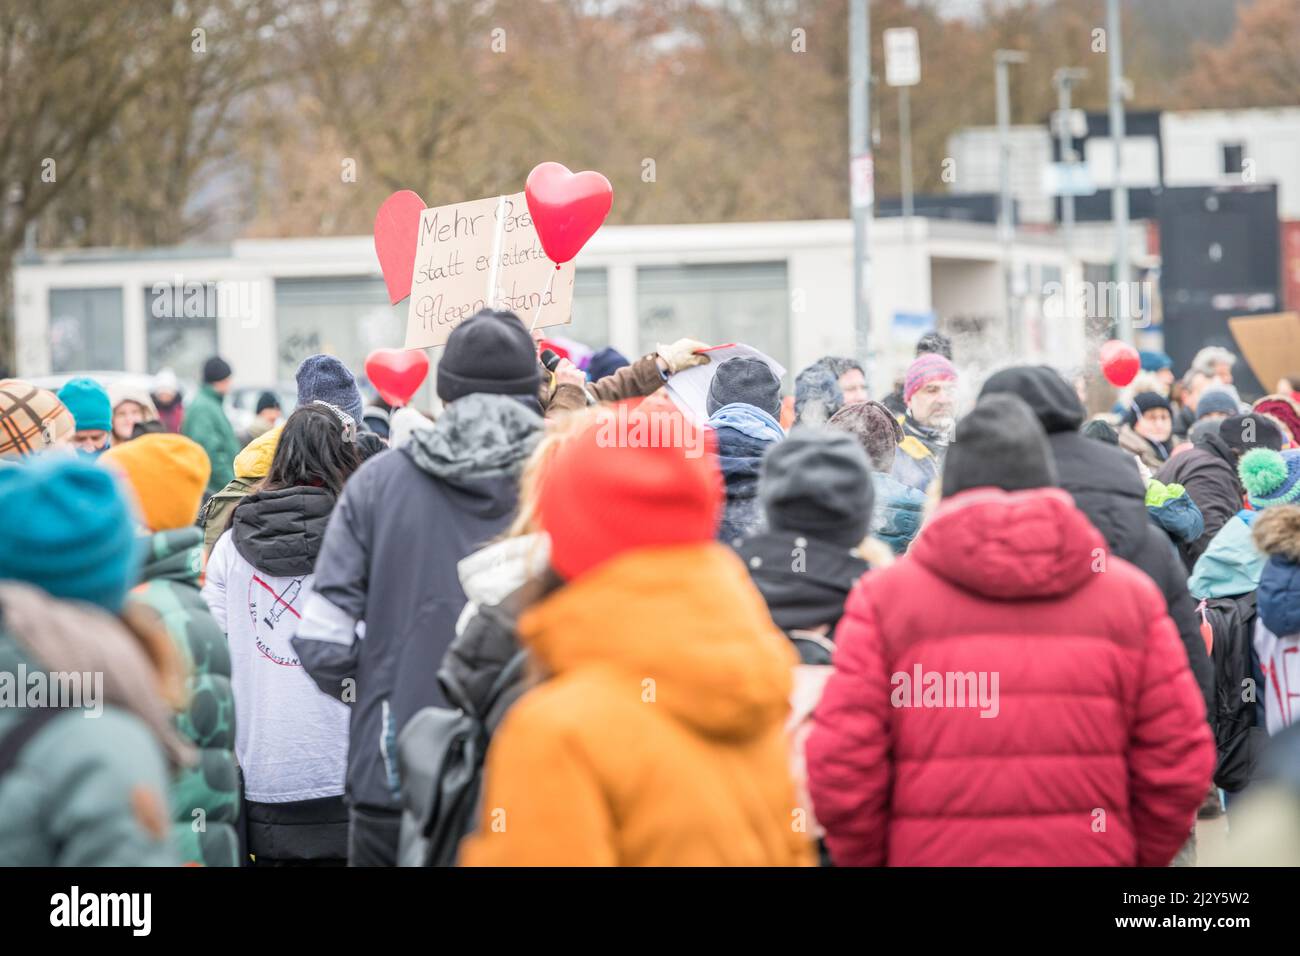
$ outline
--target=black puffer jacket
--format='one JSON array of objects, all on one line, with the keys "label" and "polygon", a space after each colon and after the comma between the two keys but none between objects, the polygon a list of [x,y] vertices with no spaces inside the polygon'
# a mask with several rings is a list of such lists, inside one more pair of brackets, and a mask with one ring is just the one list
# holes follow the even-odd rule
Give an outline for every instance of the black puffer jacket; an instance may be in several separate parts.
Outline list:
[{"label": "black puffer jacket", "polygon": [[1060,483],[1103,536],[1111,553],[1128,561],[1149,575],[1164,595],[1169,615],[1177,627],[1211,721],[1215,712],[1214,673],[1200,630],[1195,605],[1187,589],[1187,572],[1168,536],[1150,520],[1145,508],[1145,486],[1131,457],[1119,449],[1078,433],[1086,413],[1072,387],[1049,366],[1018,366],[996,373],[986,381],[980,395],[1005,392],[1016,394],[1030,405],[1048,433]]},{"label": "black puffer jacket", "polygon": [[807,536],[781,531],[768,531],[746,538],[736,550],[748,569],[753,582],[765,599],[774,622],[787,633],[793,630],[813,630],[828,624],[833,628],[843,614],[844,603],[853,585],[871,566],[857,553]]},{"label": "black puffer jacket", "polygon": [[1201,512],[1204,520],[1204,530],[1201,537],[1191,542],[1179,545],[1179,551],[1189,571],[1220,529],[1243,505],[1242,491],[1236,471],[1237,459],[1230,447],[1218,434],[1211,433],[1196,443],[1192,448],[1174,455],[1157,471],[1156,478],[1163,483],[1182,484]]},{"label": "black puffer jacket", "polygon": [[327,488],[301,486],[272,491],[256,492],[245,497],[235,509],[232,520],[232,543],[241,557],[255,568],[267,574],[282,577],[293,577],[312,573],[336,499]]}]

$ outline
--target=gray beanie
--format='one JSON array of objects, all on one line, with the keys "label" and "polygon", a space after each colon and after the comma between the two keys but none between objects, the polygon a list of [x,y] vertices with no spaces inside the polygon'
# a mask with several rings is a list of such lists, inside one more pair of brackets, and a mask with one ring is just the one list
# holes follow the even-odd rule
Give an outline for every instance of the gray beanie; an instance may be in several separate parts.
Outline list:
[{"label": "gray beanie", "polygon": [[706,400],[706,411],[711,417],[720,407],[734,403],[744,403],[760,409],[775,418],[779,414],[781,400],[779,380],[768,365],[760,359],[749,357],[736,357],[721,363],[717,368],[711,380]]},{"label": "gray beanie", "polygon": [[297,401],[299,408],[318,400],[336,406],[348,414],[360,425],[363,415],[363,403],[355,378],[349,369],[335,357],[317,353],[304,359],[296,371]]},{"label": "gray beanie", "polygon": [[869,462],[860,444],[848,433],[821,427],[802,426],[794,428],[785,440],[775,445],[763,460],[758,495],[771,530],[799,533],[848,548],[856,546],[866,537],[870,523],[874,495]]}]

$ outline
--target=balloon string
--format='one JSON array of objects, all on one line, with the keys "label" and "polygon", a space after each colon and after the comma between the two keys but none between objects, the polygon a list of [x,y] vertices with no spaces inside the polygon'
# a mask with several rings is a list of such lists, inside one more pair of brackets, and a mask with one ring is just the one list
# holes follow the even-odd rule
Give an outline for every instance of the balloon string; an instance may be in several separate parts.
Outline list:
[{"label": "balloon string", "polygon": [[546,288],[540,300],[536,310],[529,330],[530,334],[535,330],[545,299],[550,295],[556,273],[559,269],[558,264],[556,270],[551,271]]}]

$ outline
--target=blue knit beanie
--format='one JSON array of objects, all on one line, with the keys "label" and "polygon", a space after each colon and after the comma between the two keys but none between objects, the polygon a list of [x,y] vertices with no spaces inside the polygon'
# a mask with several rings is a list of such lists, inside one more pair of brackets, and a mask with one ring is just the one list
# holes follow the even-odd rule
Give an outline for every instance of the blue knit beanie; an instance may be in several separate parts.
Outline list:
[{"label": "blue knit beanie", "polygon": [[318,354],[307,357],[300,365],[296,374],[298,407],[304,406],[318,400],[337,406],[347,413],[357,422],[361,422],[363,415],[363,402],[353,374],[342,362],[331,356]]},{"label": "blue knit beanie", "polygon": [[1173,364],[1172,359],[1167,353],[1155,350],[1139,350],[1140,368],[1144,371],[1154,372],[1166,369],[1171,369]]},{"label": "blue knit beanie", "polygon": [[1300,450],[1280,452],[1267,448],[1255,448],[1242,455],[1237,469],[1252,506],[1257,510],[1280,504],[1295,503],[1300,497]]},{"label": "blue knit beanie", "polygon": [[75,420],[75,427],[77,431],[92,430],[111,431],[112,408],[108,393],[99,383],[89,377],[77,377],[69,380],[58,392],[58,396]]},{"label": "blue knit beanie", "polygon": [[43,455],[24,467],[0,468],[0,580],[18,580],[42,588],[55,597],[89,602],[115,613],[120,610],[129,588],[135,584],[138,566],[133,515],[115,476],[104,469],[72,457]]},{"label": "blue knit beanie", "polygon": [[1196,415],[1199,419],[1211,414],[1222,414],[1226,416],[1236,415],[1240,411],[1238,403],[1232,394],[1222,389],[1206,389],[1199,397],[1196,408]]},{"label": "blue knit beanie", "polygon": [[587,367],[588,378],[592,381],[598,381],[603,378],[630,364],[627,358],[610,346],[597,351],[593,354]]}]

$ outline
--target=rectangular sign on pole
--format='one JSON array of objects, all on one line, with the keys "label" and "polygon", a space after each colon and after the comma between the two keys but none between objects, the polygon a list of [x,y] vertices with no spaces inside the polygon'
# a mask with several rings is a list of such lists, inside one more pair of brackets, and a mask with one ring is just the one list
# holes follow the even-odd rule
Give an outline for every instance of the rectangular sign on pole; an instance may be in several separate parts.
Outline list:
[{"label": "rectangular sign on pole", "polygon": [[1097,187],[1091,178],[1087,165],[1082,163],[1052,163],[1042,168],[1042,189],[1046,194],[1054,196],[1091,196],[1097,192]]},{"label": "rectangular sign on pole", "polygon": [[543,252],[522,193],[427,208],[421,213],[404,348],[424,348],[444,344],[454,327],[485,307],[515,312],[528,327],[540,306],[537,328],[570,323],[576,269],[572,261],[557,269]]},{"label": "rectangular sign on pole", "polygon": [[912,86],[920,83],[920,60],[918,35],[914,27],[886,29],[882,36],[886,65],[886,83],[890,86]]},{"label": "rectangular sign on pole", "polygon": [[872,153],[868,152],[851,158],[851,201],[853,209],[868,209],[874,205],[874,166]]}]

